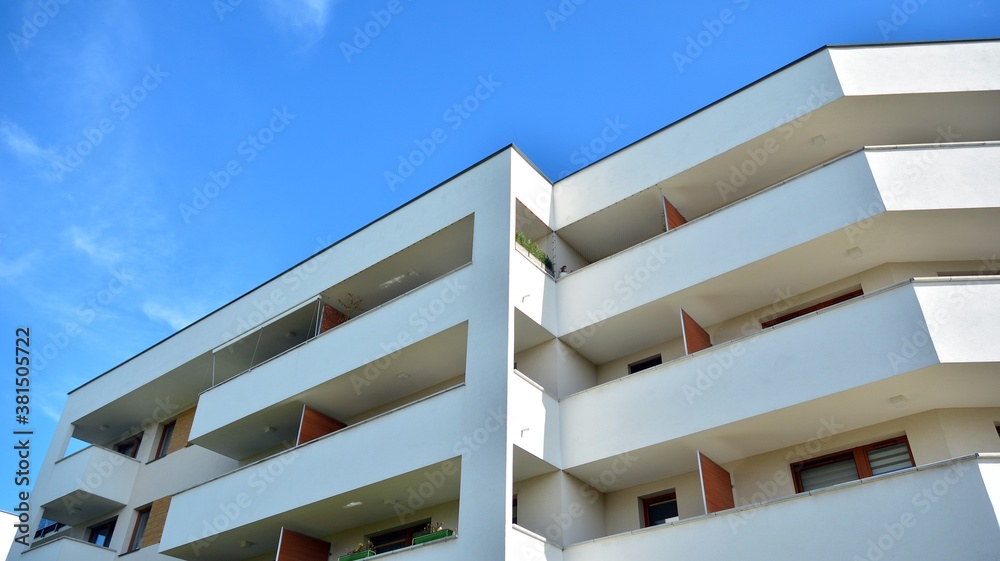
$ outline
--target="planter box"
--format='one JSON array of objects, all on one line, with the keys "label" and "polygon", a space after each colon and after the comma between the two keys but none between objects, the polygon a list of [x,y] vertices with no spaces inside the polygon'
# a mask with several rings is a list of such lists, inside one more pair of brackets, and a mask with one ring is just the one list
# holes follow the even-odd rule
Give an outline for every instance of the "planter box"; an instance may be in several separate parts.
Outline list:
[{"label": "planter box", "polygon": [[339,557],[339,561],[354,561],[354,560],[367,558],[376,555],[374,551],[369,550],[363,552],[347,554]]},{"label": "planter box", "polygon": [[439,531],[424,535],[413,538],[413,545],[416,545],[432,541],[446,537],[451,536],[455,533],[450,529],[445,529]]}]

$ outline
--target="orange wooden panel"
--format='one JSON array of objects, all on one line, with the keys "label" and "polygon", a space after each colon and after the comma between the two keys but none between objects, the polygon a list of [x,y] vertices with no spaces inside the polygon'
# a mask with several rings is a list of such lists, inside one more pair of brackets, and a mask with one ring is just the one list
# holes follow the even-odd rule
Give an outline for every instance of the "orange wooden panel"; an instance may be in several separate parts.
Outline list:
[{"label": "orange wooden panel", "polygon": [[153,501],[140,547],[145,548],[158,543],[161,538],[171,499],[169,496]]},{"label": "orange wooden panel", "polygon": [[328,561],[330,554],[330,543],[283,528],[282,527],[276,561]]},{"label": "orange wooden panel", "polygon": [[736,507],[735,506],[731,480],[729,472],[704,455],[698,452],[699,461],[705,505],[707,514]]},{"label": "orange wooden panel", "polygon": [[168,446],[167,455],[183,448],[187,445],[196,411],[196,406],[179,414],[176,419],[174,429]]},{"label": "orange wooden panel", "polygon": [[303,410],[297,440],[297,444],[303,444],[325,435],[336,431],[346,427],[348,425],[329,417],[307,406],[303,406]]},{"label": "orange wooden panel", "polygon": [[324,305],[320,331],[322,333],[345,322],[349,319],[346,315],[334,308],[328,305]]},{"label": "orange wooden panel", "polygon": [[667,227],[668,231],[688,222],[681,213],[664,197],[663,200],[665,211]]},{"label": "orange wooden panel", "polygon": [[711,340],[708,333],[681,308],[682,329],[683,329],[686,354],[691,354],[708,348],[712,346]]}]

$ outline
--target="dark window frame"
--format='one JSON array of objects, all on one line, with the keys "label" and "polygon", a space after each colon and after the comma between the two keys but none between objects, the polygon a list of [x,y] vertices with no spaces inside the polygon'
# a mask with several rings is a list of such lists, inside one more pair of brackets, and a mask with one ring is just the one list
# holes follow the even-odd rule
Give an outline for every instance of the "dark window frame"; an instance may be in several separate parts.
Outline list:
[{"label": "dark window frame", "polygon": [[789,321],[796,318],[852,299],[864,295],[863,290],[860,288],[806,307],[774,318],[766,321],[761,322],[761,328],[765,329],[781,323]]},{"label": "dark window frame", "polygon": [[671,501],[677,504],[677,495],[676,490],[671,490],[660,493],[641,499],[643,518],[643,527],[650,527],[654,525],[651,520],[650,513],[650,508],[655,505]]},{"label": "dark window frame", "polygon": [[[366,542],[370,541],[374,546],[376,554],[402,549],[413,545],[413,538],[423,534],[431,519],[427,519],[414,524],[392,528],[373,533],[365,537]],[[384,549],[386,546],[403,544],[391,549]],[[387,541],[387,538],[392,538]]]},{"label": "dark window frame", "polygon": [[151,512],[152,504],[135,510],[137,515],[135,524],[132,531],[127,548],[127,552],[136,551],[142,548],[141,544],[148,522],[149,516]]},{"label": "dark window frame", "polygon": [[[134,459],[137,458],[138,453],[141,443],[143,434],[142,432],[122,440],[113,445],[113,450],[123,455],[128,456]],[[123,452],[122,449],[129,445],[134,445],[130,452]]]},{"label": "dark window frame", "polygon": [[162,427],[161,432],[154,459],[159,459],[167,455],[170,444],[176,425],[176,420],[166,423]]},{"label": "dark window frame", "polygon": [[816,458],[795,463],[790,465],[796,493],[804,493],[801,478],[802,471],[853,458],[859,481],[873,476],[868,457],[868,452],[902,443],[906,445],[911,467],[916,465],[912,455],[912,451],[907,438],[904,434],[903,436],[892,438],[853,448],[832,453]]},{"label": "dark window frame", "polygon": [[660,353],[628,364],[628,374],[631,375],[663,364],[662,356]]},{"label": "dark window frame", "polygon": [[[114,532],[118,516],[115,516],[87,528],[86,542],[102,547],[109,548]],[[98,543],[98,537],[102,535],[101,531],[107,529],[102,543]]]}]

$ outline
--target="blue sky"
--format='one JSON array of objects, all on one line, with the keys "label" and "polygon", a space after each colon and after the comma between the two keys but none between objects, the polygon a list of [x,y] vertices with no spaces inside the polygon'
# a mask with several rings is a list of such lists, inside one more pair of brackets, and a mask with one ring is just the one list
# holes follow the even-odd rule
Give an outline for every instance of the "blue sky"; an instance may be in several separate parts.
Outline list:
[{"label": "blue sky", "polygon": [[156,2],[35,0],[0,2],[0,292],[0,316],[8,357],[0,410],[5,452],[0,455],[0,509],[12,508],[14,459],[13,346],[17,326],[31,326],[34,358],[29,427],[35,431],[32,458],[37,471],[68,392],[504,146],[514,142],[550,178],[557,179],[619,149],[825,45],[986,38],[1000,31],[1000,0],[843,0],[838,2],[735,0],[688,2],[603,2],[595,0],[510,0],[502,2],[432,2],[409,0],[331,0]]}]

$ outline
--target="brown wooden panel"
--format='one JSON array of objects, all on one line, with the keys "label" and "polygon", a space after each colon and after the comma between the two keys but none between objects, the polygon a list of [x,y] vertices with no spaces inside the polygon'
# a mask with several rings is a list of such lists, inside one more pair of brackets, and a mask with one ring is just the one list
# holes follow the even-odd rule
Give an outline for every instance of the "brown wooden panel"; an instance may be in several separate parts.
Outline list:
[{"label": "brown wooden panel", "polygon": [[309,407],[304,405],[297,439],[297,444],[303,444],[325,435],[336,431],[346,427],[348,425],[329,417]]},{"label": "brown wooden panel", "polygon": [[711,347],[712,345],[710,337],[708,333],[681,308],[682,327],[683,331],[686,354],[691,354]]},{"label": "brown wooden panel", "polygon": [[324,304],[320,330],[320,334],[345,322],[349,319],[346,315],[329,305]]},{"label": "brown wooden panel", "polygon": [[663,196],[663,200],[666,218],[666,222],[668,231],[688,222],[681,213]]},{"label": "brown wooden panel", "polygon": [[167,455],[183,448],[187,445],[196,410],[196,406],[181,413],[176,419],[174,428],[167,451]]},{"label": "brown wooden panel", "polygon": [[157,500],[152,503],[149,516],[143,536],[141,544],[141,548],[145,548],[152,545],[159,544],[172,497],[168,496]]},{"label": "brown wooden panel", "polygon": [[278,552],[275,561],[328,561],[330,554],[330,543],[283,528],[281,530]]},{"label": "brown wooden panel", "polygon": [[698,455],[701,477],[702,488],[705,504],[706,514],[733,508],[735,505],[730,475],[727,471],[699,451]]}]

